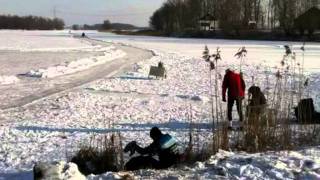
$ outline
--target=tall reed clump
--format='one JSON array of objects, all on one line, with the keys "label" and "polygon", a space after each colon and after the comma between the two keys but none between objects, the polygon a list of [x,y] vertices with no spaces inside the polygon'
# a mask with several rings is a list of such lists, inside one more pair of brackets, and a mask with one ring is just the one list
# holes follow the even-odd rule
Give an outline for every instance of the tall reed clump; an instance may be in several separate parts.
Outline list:
[{"label": "tall reed clump", "polygon": [[[305,78],[301,59],[297,59],[296,54],[289,45],[284,45],[285,53],[280,63],[281,66],[276,70],[274,78],[275,78],[275,82],[272,95],[268,95],[268,106],[263,108],[263,113],[254,113],[246,117],[246,127],[244,128],[243,147],[245,149],[253,152],[257,152],[269,150],[285,150],[296,149],[306,145],[318,145],[320,142],[319,136],[320,136],[319,126],[316,124],[311,124],[307,125],[301,124],[302,119],[297,123],[294,116],[294,108],[302,98],[301,94],[304,90],[302,85]],[[261,110],[261,107],[252,107],[254,112]],[[304,61],[304,45],[301,49],[303,50],[303,54],[302,61]],[[248,117],[252,119],[252,121],[248,121]],[[269,77],[265,80],[269,81]]]},{"label": "tall reed clump", "polygon": [[205,48],[203,52],[203,59],[208,63],[209,79],[209,87],[211,107],[212,127],[212,142],[210,143],[212,148],[212,152],[217,152],[221,147],[224,149],[228,149],[228,132],[223,128],[227,128],[227,124],[224,123],[225,114],[223,111],[220,93],[222,92],[221,87],[222,81],[222,75],[220,74],[220,70],[219,61],[221,61],[222,60],[221,55],[221,51],[219,47],[216,48],[216,52],[210,55],[210,51],[206,45]]},{"label": "tall reed clump", "polygon": [[[240,150],[250,152],[259,152],[273,150],[288,150],[300,148],[301,146],[320,145],[320,126],[317,124],[312,124],[300,123],[305,120],[300,119],[298,124],[295,120],[294,113],[294,108],[302,98],[308,97],[308,93],[304,93],[307,79],[304,74],[304,57],[305,49],[304,44],[300,49],[302,52],[302,58],[298,58],[296,54],[288,44],[284,46],[285,52],[283,58],[280,63],[280,66],[273,71],[274,75],[270,75],[270,71],[265,79],[265,90],[268,91],[267,96],[267,105],[249,106],[243,108],[244,120],[242,130],[230,131],[227,127],[227,120],[217,114],[224,112],[221,108],[221,102],[218,98],[218,89],[222,84],[218,81],[212,81],[210,76],[210,84],[212,117],[214,122],[212,144],[213,153],[220,149]],[[239,49],[236,55],[240,60],[240,69],[242,69],[244,58],[247,53],[246,49],[243,47]],[[213,61],[209,58],[216,57],[209,54],[209,50],[206,46],[204,53],[204,59],[211,64]],[[212,70],[210,67],[210,73],[215,70],[216,66]],[[247,88],[255,84],[247,84]],[[268,92],[272,89],[272,93]]]},{"label": "tall reed clump", "polygon": [[182,160],[181,163],[184,164],[192,164],[198,161],[204,161],[208,159],[211,155],[216,153],[212,151],[212,148],[210,148],[210,144],[208,142],[204,142],[200,140],[200,132],[201,134],[200,128],[198,123],[194,121],[192,105],[190,103],[189,109],[187,113],[187,119],[189,123],[188,141],[187,146],[182,156]]},{"label": "tall reed clump", "polygon": [[[76,153],[71,159],[71,161],[78,165],[80,172],[85,175],[92,174],[101,174],[110,171],[115,172],[120,171],[124,169],[124,161],[123,150],[122,137],[120,132],[113,131],[113,132],[105,134],[101,134],[99,135],[95,134],[91,135],[89,142],[86,142],[81,145],[79,149]],[[110,119],[103,115],[101,120],[104,122],[104,126],[110,129],[114,130],[114,112],[115,106],[108,107],[104,107],[104,112],[109,112],[112,116]]]},{"label": "tall reed clump", "polygon": [[207,46],[205,46],[205,48],[203,52],[203,58],[205,61],[209,63],[208,73],[209,75],[209,89],[211,105],[211,114],[212,122],[213,128],[215,124],[214,107],[213,90],[212,71],[215,67],[214,68],[214,64],[211,60],[211,57],[210,52]]},{"label": "tall reed clump", "polygon": [[240,74],[242,72],[242,68],[245,58],[247,54],[247,51],[245,47],[244,46],[240,48],[239,47],[238,51],[234,56],[238,58],[240,60],[239,63],[240,63],[239,66],[239,70]]}]

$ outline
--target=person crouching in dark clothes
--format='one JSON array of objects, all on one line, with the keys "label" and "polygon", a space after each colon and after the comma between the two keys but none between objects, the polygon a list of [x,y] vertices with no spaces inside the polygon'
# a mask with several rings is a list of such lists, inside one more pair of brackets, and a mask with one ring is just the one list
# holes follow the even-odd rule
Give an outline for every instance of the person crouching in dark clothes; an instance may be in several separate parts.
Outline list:
[{"label": "person crouching in dark clothes", "polygon": [[247,109],[247,115],[249,124],[258,123],[259,123],[259,120],[264,112],[266,107],[267,101],[264,94],[262,93],[261,89],[257,86],[252,86],[248,89],[249,101]]},{"label": "person crouching in dark clothes", "polygon": [[[125,153],[130,151],[130,157],[136,152],[140,154],[140,156],[131,158],[125,165],[125,169],[131,171],[141,169],[149,169],[147,168],[156,169],[161,169],[168,168],[173,165],[178,163],[180,158],[179,145],[177,141],[173,137],[168,134],[163,134],[158,127],[153,127],[150,132],[150,135],[153,141],[150,145],[144,148],[140,147],[135,141],[130,142],[124,149]],[[154,158],[155,155],[157,155],[159,160]]]},{"label": "person crouching in dark clothes", "polygon": [[243,118],[242,107],[242,100],[244,99],[245,93],[245,83],[243,79],[241,74],[236,73],[229,69],[227,69],[223,81],[222,88],[222,92],[223,102],[226,102],[226,92],[228,89],[227,110],[227,114],[229,122],[229,128],[231,128],[232,116],[232,109],[235,102],[236,102],[237,109],[239,117],[240,122],[242,122]]}]

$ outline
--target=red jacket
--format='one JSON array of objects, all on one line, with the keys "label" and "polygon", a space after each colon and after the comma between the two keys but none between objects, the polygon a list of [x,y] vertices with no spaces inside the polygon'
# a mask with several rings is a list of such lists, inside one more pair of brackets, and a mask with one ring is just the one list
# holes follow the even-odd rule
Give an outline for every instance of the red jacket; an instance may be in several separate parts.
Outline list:
[{"label": "red jacket", "polygon": [[232,72],[233,71],[228,71],[225,75],[223,80],[222,91],[222,95],[225,99],[226,95],[226,91],[228,88],[228,98],[233,98],[244,97],[245,95],[245,83],[240,74]]}]

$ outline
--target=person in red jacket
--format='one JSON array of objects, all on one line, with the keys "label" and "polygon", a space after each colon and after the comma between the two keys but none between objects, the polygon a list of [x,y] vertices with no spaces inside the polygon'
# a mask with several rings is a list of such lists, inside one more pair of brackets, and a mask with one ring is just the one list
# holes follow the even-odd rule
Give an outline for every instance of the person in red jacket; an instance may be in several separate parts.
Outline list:
[{"label": "person in red jacket", "polygon": [[227,109],[227,113],[229,122],[231,123],[232,119],[232,110],[234,103],[235,101],[236,103],[237,109],[239,117],[240,122],[242,122],[243,118],[242,105],[242,100],[244,99],[245,93],[245,83],[243,79],[241,74],[236,73],[229,69],[227,69],[223,80],[222,89],[222,93],[223,101],[226,102],[226,92],[228,89]]}]

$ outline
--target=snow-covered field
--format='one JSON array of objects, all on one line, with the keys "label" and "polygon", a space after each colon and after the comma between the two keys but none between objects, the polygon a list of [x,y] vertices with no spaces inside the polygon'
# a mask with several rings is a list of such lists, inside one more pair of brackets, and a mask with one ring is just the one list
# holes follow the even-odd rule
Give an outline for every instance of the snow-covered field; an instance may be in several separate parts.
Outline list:
[{"label": "snow-covered field", "polygon": [[[269,67],[279,66],[284,51],[282,42],[207,40],[135,37],[107,35],[94,33],[86,33],[90,37],[154,50],[155,56],[150,59],[142,59],[138,64],[141,68],[137,71],[130,70],[123,74],[102,78],[72,90],[56,94],[21,107],[5,110],[0,110],[0,177],[23,176],[23,171],[30,171],[36,161],[52,161],[67,160],[81,144],[88,142],[93,135],[107,133],[113,131],[120,131],[125,143],[135,140],[145,146],[152,141],[148,136],[150,128],[155,125],[176,137],[183,144],[187,143],[190,117],[196,122],[201,132],[198,142],[207,142],[210,138],[211,131],[209,93],[210,95],[208,64],[200,58],[205,44],[213,51],[216,46],[221,47],[223,60],[219,64],[219,74],[223,76],[225,68],[230,67],[237,69],[239,61],[232,56],[240,46],[247,46],[248,54],[243,69],[248,88],[253,83],[250,77],[255,76],[255,83],[261,86],[264,91],[274,87],[273,81],[265,85],[266,74],[272,77],[275,69]],[[319,155],[320,151],[318,147],[289,153],[245,154],[221,152],[207,162],[199,162],[193,167],[182,167],[165,171],[144,170],[133,173],[136,178],[157,179],[165,178],[180,179],[210,179],[215,178],[234,179],[249,178],[274,179],[319,178]],[[305,62],[307,72],[310,79],[310,85],[308,91],[316,99],[318,111],[320,107],[320,98],[318,93],[320,89],[320,63],[316,61],[316,57],[320,57],[320,44],[306,44]],[[148,72],[150,65],[156,65],[159,61],[163,62],[168,72],[168,77],[162,80],[148,79]],[[50,32],[50,37],[66,37],[67,32]],[[32,32],[33,36],[26,38],[43,38],[39,32]],[[35,43],[32,47],[38,51],[44,46]],[[58,41],[52,45],[57,51],[61,51]],[[292,44],[298,52],[299,43],[289,43],[284,44]],[[109,172],[100,178],[114,177]],[[99,177],[90,176],[89,179],[98,179]],[[126,54],[131,57],[135,54]],[[15,43],[20,45],[24,43]]]}]

